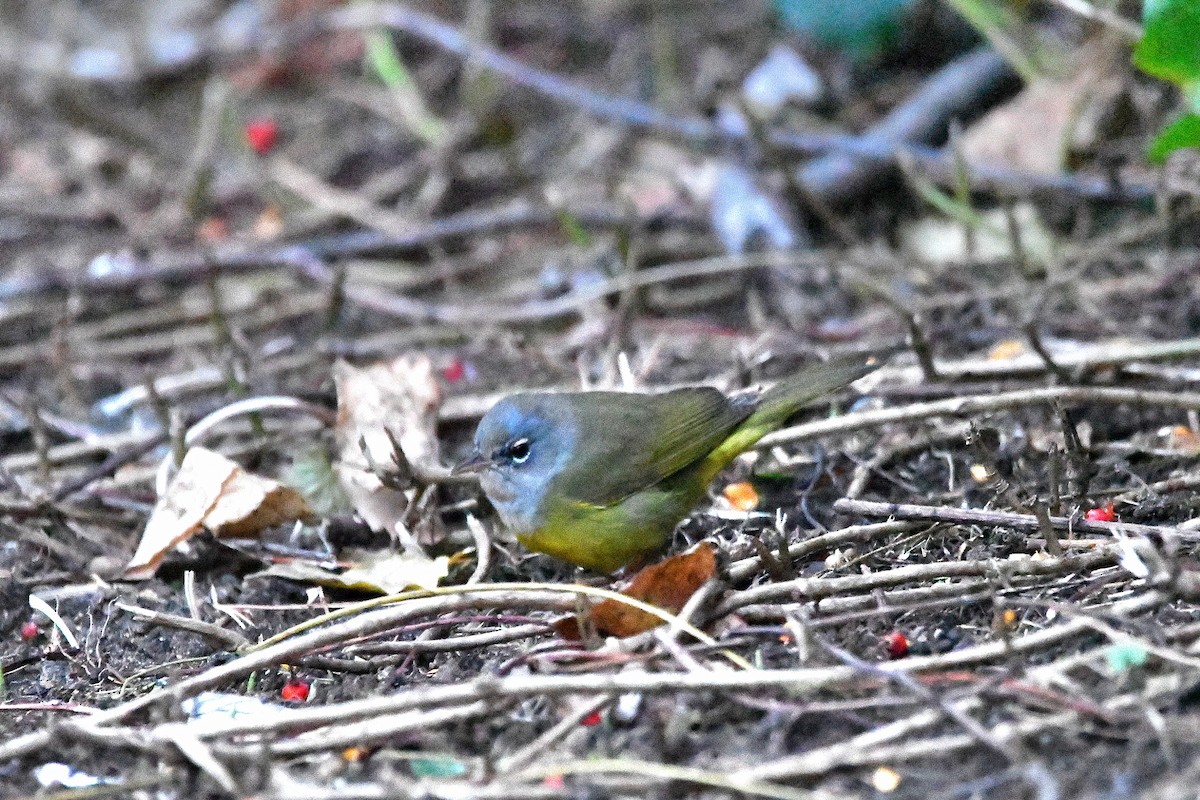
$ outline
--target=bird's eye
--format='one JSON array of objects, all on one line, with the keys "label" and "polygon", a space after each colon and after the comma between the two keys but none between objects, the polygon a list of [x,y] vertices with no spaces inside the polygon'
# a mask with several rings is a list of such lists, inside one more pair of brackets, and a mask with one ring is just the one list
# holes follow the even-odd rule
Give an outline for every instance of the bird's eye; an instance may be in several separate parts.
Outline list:
[{"label": "bird's eye", "polygon": [[530,454],[530,440],[526,438],[521,438],[512,442],[508,449],[508,454],[513,463],[518,464],[524,463],[528,458]]}]

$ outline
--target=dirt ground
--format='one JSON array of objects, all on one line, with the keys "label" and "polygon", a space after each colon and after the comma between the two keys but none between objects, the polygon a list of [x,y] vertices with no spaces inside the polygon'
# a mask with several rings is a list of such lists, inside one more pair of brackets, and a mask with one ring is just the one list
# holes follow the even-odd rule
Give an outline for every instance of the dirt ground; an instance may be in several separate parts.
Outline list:
[{"label": "dirt ground", "polygon": [[[1055,3],[1033,4],[1029,25],[1058,38],[1069,76],[1025,84],[945,5],[917,2],[886,51],[859,59],[805,42],[765,2],[423,3],[13,3],[0,4],[0,760],[0,796],[211,798],[1195,798],[1200,754],[1200,263],[1194,161],[1184,152],[1160,169],[1145,163],[1144,144],[1173,110],[1171,91],[1128,66],[1128,45]],[[479,415],[506,392],[534,388],[661,388],[702,382],[729,391],[774,381],[820,359],[888,354],[878,371],[809,407],[729,468],[675,533],[671,553],[711,543],[718,568],[667,627],[604,637],[587,614],[599,591],[625,585],[520,547],[470,483],[447,478],[444,467],[466,457]],[[401,546],[351,499],[322,505],[314,496],[335,462],[387,427],[399,439],[412,420],[383,410],[349,431],[336,362],[366,366],[400,357],[429,371],[431,451],[368,465],[390,482],[395,517],[447,571],[437,592],[336,587],[304,576],[391,556]],[[202,530],[142,581],[125,573],[184,438],[308,493],[313,515],[234,538]],[[826,87],[820,97],[763,115],[749,106],[742,83],[778,43],[805,57]],[[242,402],[254,407],[199,434],[187,430]],[[1065,152],[1070,173],[1037,162]],[[583,637],[566,637],[560,619],[577,619]]]}]

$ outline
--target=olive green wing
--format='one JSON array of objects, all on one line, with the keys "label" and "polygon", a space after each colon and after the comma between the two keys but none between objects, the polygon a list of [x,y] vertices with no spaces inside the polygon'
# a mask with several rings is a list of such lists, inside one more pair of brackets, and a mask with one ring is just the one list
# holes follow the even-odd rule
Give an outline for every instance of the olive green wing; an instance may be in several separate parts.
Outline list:
[{"label": "olive green wing", "polygon": [[807,403],[844,386],[877,369],[881,364],[880,360],[852,357],[812,365],[785,379],[761,396],[753,413],[737,430],[709,454],[698,470],[699,480],[707,484],[734,458],[757,443],[764,435],[777,428]]},{"label": "olive green wing", "polygon": [[571,465],[555,478],[555,489],[573,500],[600,506],[611,505],[704,458],[722,443],[753,410],[753,404],[731,400],[715,389],[696,386],[653,395],[606,392],[586,392],[569,395],[575,408],[576,438]]}]

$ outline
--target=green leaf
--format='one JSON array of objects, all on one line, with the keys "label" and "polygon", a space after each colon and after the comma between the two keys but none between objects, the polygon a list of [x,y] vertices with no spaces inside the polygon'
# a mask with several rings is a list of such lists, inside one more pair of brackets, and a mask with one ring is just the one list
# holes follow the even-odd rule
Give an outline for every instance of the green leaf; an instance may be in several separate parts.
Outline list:
[{"label": "green leaf", "polygon": [[1106,656],[1109,668],[1114,673],[1122,673],[1144,665],[1148,659],[1148,653],[1145,648],[1136,643],[1130,642],[1126,643],[1114,644],[1107,649]]},{"label": "green leaf", "polygon": [[1200,148],[1200,114],[1189,114],[1177,120],[1162,131],[1158,135],[1150,145],[1147,152],[1148,159],[1153,163],[1163,163],[1172,152],[1184,148]]},{"label": "green leaf", "polygon": [[447,135],[447,124],[429,112],[414,80],[402,61],[391,36],[386,31],[374,30],[365,33],[366,58],[382,82],[393,92],[402,118],[412,132],[429,143],[436,143]]},{"label": "green leaf", "polygon": [[[976,230],[986,229],[992,227],[987,218],[972,207],[967,197],[965,202],[959,198],[951,195],[938,187],[929,179],[912,168],[911,164],[901,162],[901,166],[913,189],[925,202],[945,215]],[[998,235],[1003,235],[1004,231],[997,228],[993,231]]]},{"label": "green leaf", "polygon": [[1133,62],[1138,68],[1151,75],[1185,87],[1200,81],[1200,4],[1195,0],[1146,0],[1144,7],[1144,34],[1134,51]]},{"label": "green leaf", "polygon": [[411,87],[413,83],[412,79],[400,58],[391,37],[383,31],[371,31],[366,36],[367,48],[366,52],[371,65],[382,82],[393,89]]},{"label": "green leaf", "polygon": [[561,230],[571,243],[585,249],[591,245],[591,238],[577,217],[566,210],[558,207],[555,211]]}]

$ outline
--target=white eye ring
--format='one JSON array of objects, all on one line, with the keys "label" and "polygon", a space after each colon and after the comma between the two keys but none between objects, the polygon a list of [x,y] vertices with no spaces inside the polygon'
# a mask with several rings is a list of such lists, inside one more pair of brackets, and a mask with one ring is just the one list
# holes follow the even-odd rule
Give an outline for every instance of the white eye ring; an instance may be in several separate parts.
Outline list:
[{"label": "white eye ring", "polygon": [[[510,445],[509,449],[511,461],[515,464],[521,464],[528,460],[531,451],[529,438],[521,438],[516,440]],[[520,449],[520,454],[517,453]]]}]

